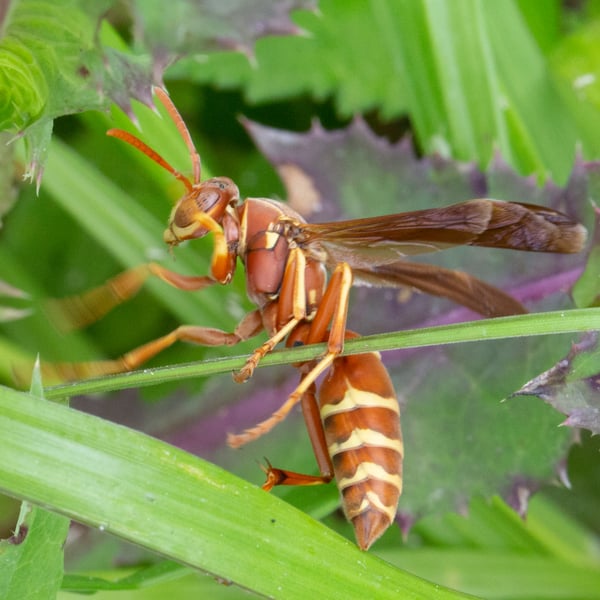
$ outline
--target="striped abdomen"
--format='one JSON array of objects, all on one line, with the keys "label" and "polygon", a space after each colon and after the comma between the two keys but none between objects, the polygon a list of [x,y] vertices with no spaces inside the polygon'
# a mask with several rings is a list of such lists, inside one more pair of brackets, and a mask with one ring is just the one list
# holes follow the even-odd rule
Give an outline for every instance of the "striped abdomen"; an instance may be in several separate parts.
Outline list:
[{"label": "striped abdomen", "polygon": [[[319,403],[329,453],[333,464],[336,481],[342,497],[345,514],[354,527],[358,545],[363,549],[368,549],[375,540],[380,537],[394,520],[402,487],[402,470],[403,448],[398,404],[390,378],[377,353],[369,353],[336,358],[320,388]],[[346,337],[354,337],[348,331]]]}]

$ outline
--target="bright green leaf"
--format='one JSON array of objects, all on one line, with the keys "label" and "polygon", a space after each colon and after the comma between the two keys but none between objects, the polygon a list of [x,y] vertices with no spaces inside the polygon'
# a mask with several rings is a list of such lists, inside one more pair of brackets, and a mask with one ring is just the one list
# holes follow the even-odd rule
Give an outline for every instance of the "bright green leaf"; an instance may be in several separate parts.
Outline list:
[{"label": "bright green leaf", "polygon": [[[124,538],[173,559],[266,595],[305,599],[307,593],[332,598],[332,591],[342,589],[346,598],[397,598],[399,594],[407,598],[457,598],[462,596],[414,578],[357,549],[354,545],[273,496],[225,472],[178,449],[134,431],[50,402],[2,388],[0,392],[0,436],[3,441],[0,465],[1,491],[47,506],[72,518]],[[299,573],[310,573],[310,577],[298,577]]]}]

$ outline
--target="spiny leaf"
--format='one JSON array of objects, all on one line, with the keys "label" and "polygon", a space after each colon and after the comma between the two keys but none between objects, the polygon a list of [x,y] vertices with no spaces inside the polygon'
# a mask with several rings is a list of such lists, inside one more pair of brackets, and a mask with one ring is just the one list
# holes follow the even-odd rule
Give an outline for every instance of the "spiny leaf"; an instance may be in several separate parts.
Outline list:
[{"label": "spiny leaf", "polygon": [[290,12],[296,10],[315,10],[317,0],[295,0],[289,2],[266,0],[229,0],[225,6],[214,3],[199,4],[192,0],[173,0],[166,11],[164,4],[141,1],[135,3],[134,15],[137,23],[138,42],[151,51],[157,61],[166,62],[176,56],[196,55],[218,49],[236,49],[250,54],[257,39],[267,35],[281,35],[297,33],[300,31],[290,19]]},{"label": "spiny leaf", "polygon": [[574,344],[568,354],[554,366],[525,384],[513,395],[518,396],[536,395],[540,397],[568,417],[563,423],[568,426],[587,429],[596,434],[600,433],[600,349],[598,343],[598,331],[585,336],[578,342]]},{"label": "spiny leaf", "polygon": [[[538,339],[424,349],[391,353],[387,357],[402,407],[406,450],[405,489],[399,506],[407,523],[422,514],[464,507],[471,495],[500,493],[523,512],[528,494],[553,476],[571,441],[570,433],[556,429],[561,418],[538,403],[499,403],[528,379],[558,359],[557,349],[569,340],[551,342]],[[311,199],[307,212],[317,213],[317,220],[366,216],[444,205],[471,197],[490,197],[543,204],[571,213],[576,218],[592,223],[592,212],[588,197],[598,181],[594,166],[578,161],[564,189],[549,182],[540,190],[532,179],[520,177],[498,157],[486,173],[473,166],[434,157],[417,159],[407,139],[395,146],[376,138],[360,120],[343,130],[328,133],[316,125],[305,134],[278,131],[246,122],[250,134],[278,169],[289,192],[291,202],[300,207],[306,189]],[[543,309],[568,305],[567,292],[582,271],[586,255],[563,256],[462,248],[433,256],[435,263],[465,270],[503,287],[522,300]],[[466,311],[422,295],[399,299],[394,293],[361,289],[355,294],[349,324],[363,333],[393,328],[460,321],[470,317]]]},{"label": "spiny leaf", "polygon": [[36,174],[39,183],[51,135],[53,120],[62,115],[94,109],[107,109],[111,101],[119,102],[126,109],[131,95],[148,103],[152,78],[149,61],[132,57],[128,58],[111,49],[104,50],[97,39],[100,18],[112,4],[112,0],[103,0],[91,3],[80,0],[22,0],[16,2],[4,13],[2,26],[3,36],[0,45],[0,96],[3,100],[0,109],[0,131],[7,129],[25,136],[28,146],[29,174],[32,178]]},{"label": "spiny leaf", "polygon": [[141,43],[146,44],[145,53],[128,54],[102,44],[109,37],[119,46],[123,45],[107,27],[104,36],[98,36],[100,21],[114,0],[101,0],[91,3],[81,0],[20,0],[3,13],[2,38],[0,47],[0,131],[7,129],[25,136],[29,166],[28,175],[40,182],[52,132],[53,120],[60,116],[88,110],[107,110],[113,101],[132,117],[131,97],[151,105],[151,84],[161,84],[163,71],[178,56],[206,52],[215,46],[244,49],[248,52],[258,37],[275,33],[294,33],[298,31],[289,20],[289,11],[295,8],[314,8],[313,0],[299,0],[293,3],[258,0],[227,5],[225,10],[216,4],[200,9],[196,2],[177,0],[169,4],[168,10],[160,3],[137,2],[135,13],[139,21],[136,32],[142,35]]}]

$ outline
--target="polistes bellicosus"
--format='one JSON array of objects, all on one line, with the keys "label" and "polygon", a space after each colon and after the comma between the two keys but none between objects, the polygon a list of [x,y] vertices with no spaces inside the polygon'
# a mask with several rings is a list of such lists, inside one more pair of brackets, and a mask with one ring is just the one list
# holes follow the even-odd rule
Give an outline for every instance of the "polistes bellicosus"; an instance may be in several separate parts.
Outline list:
[{"label": "polistes bellicosus", "polygon": [[172,174],[185,186],[185,192],[172,210],[163,239],[172,249],[182,242],[212,234],[214,243],[209,275],[184,276],[153,262],[128,270],[87,294],[58,301],[78,327],[102,317],[106,312],[136,293],[148,277],[154,276],[179,289],[189,291],[231,282],[239,258],[245,269],[247,294],[257,308],[245,316],[232,332],[186,324],[114,360],[52,365],[66,380],[132,370],[179,340],[207,346],[234,345],[265,330],[269,339],[257,348],[234,378],[239,382],[249,379],[261,359],[283,340],[289,346],[326,342],[326,352],[316,360],[298,364],[301,381],[279,410],[252,428],[227,439],[236,448],[266,434],[300,402],[320,473],[317,477],[266,466],[265,490],[277,485],[308,485],[336,480],[347,518],[352,522],[359,547],[366,550],[393,522],[402,488],[403,447],[397,399],[387,372],[376,352],[341,357],[345,340],[358,336],[346,328],[349,294],[353,284],[413,289],[449,299],[488,317],[525,313],[525,309],[515,298],[466,273],[408,260],[411,256],[459,245],[481,246],[540,252],[574,253],[581,250],[587,237],[585,228],[560,212],[536,205],[479,198],[444,207],[370,218],[324,223],[308,223],[286,204],[266,198],[248,198],[242,202],[236,184],[225,176],[201,181],[201,160],[185,124],[166,92],[157,87],[156,95],[171,116],[190,154],[193,174],[191,181],[133,134],[116,128],[107,133],[132,145]]}]

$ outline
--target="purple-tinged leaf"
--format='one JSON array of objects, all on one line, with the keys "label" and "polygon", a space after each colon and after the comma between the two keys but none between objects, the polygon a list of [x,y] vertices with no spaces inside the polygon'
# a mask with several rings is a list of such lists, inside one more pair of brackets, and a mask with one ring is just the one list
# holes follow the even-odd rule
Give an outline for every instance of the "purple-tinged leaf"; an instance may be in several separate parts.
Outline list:
[{"label": "purple-tinged leaf", "polygon": [[554,366],[525,384],[513,395],[518,396],[534,395],[538,396],[568,417],[563,424],[568,426],[587,429],[596,434],[600,434],[600,349],[598,332],[589,332],[577,343],[573,344],[568,354]]},{"label": "purple-tinged leaf", "polygon": [[[388,353],[384,358],[392,375],[401,407],[406,455],[404,492],[400,502],[401,521],[405,524],[426,513],[466,508],[472,495],[501,493],[521,514],[525,512],[529,495],[545,482],[559,478],[572,437],[570,430],[557,428],[562,418],[540,402],[501,402],[527,381],[556,362],[571,341],[569,336],[557,337],[486,342]],[[599,180],[595,165],[578,160],[564,189],[550,182],[538,189],[534,178],[520,177],[498,156],[488,171],[437,157],[417,158],[408,139],[394,145],[375,137],[361,120],[356,120],[345,130],[329,132],[316,125],[305,134],[279,131],[245,121],[245,125],[259,147],[279,170],[292,204],[314,222],[377,215],[446,205],[479,196],[541,204],[566,212],[590,226],[593,212],[588,198]],[[585,252],[577,255],[534,254],[478,248],[457,248],[434,255],[426,261],[464,270],[504,289],[538,311],[570,305],[569,291],[585,267]],[[381,289],[358,289],[354,295],[348,325],[364,334],[467,320],[475,315],[442,300]],[[278,466],[311,470],[311,457],[305,463],[291,456],[288,463],[278,459]],[[269,456],[290,456],[289,446],[270,445]],[[255,421],[266,416],[257,403]],[[243,426],[253,425],[250,418]]]},{"label": "purple-tinged leaf", "polygon": [[[323,221],[374,216],[446,205],[472,198],[485,197],[542,204],[567,213],[585,224],[591,224],[592,214],[588,190],[599,177],[594,166],[578,161],[566,186],[561,188],[549,182],[542,188],[537,187],[534,178],[521,177],[498,156],[485,174],[473,164],[455,162],[436,156],[420,159],[416,157],[410,140],[406,139],[395,145],[376,137],[362,120],[356,120],[344,130],[328,132],[315,123],[309,132],[301,134],[273,129],[246,121],[245,125],[259,147],[279,171],[287,190],[289,202],[309,220]],[[585,255],[530,254],[479,248],[459,248],[433,256],[426,260],[446,267],[463,269],[476,276],[502,287],[526,303],[541,302],[550,297],[564,297],[583,269]],[[448,313],[446,304],[444,317],[431,321],[438,311],[439,302],[419,296],[399,305],[395,293],[377,291],[377,296],[390,298],[390,311],[395,314],[386,329],[413,326],[423,321],[433,324],[446,321],[450,313],[454,320],[464,320],[463,311]],[[368,295],[368,291],[360,290],[359,294]]]},{"label": "purple-tinged leaf", "polygon": [[135,31],[140,44],[151,50],[154,57],[168,63],[176,57],[199,54],[221,49],[242,51],[250,56],[253,52],[253,47],[257,39],[269,35],[287,35],[301,33],[290,19],[290,13],[295,10],[315,10],[317,0],[235,0],[224,3],[217,0],[200,4],[193,0],[173,0],[166,8],[164,4],[141,1],[135,3],[134,12],[136,23]]},{"label": "purple-tinged leaf", "polygon": [[[424,514],[466,508],[472,496],[500,493],[521,513],[525,512],[529,496],[544,482],[564,479],[564,460],[574,434],[567,428],[559,428],[562,417],[541,401],[501,402],[527,381],[559,360],[571,341],[570,336],[477,343],[388,353],[383,357],[390,370],[401,406],[406,451],[405,490],[400,502],[400,521],[405,527]],[[417,159],[408,140],[394,146],[374,136],[360,120],[343,131],[327,132],[316,126],[306,135],[277,131],[247,123],[257,142],[281,172],[295,206],[309,206],[304,212],[313,221],[381,214],[448,204],[479,195],[548,205],[567,212],[590,224],[593,213],[587,199],[599,176],[593,167],[579,160],[565,188],[549,183],[540,190],[533,179],[518,176],[498,157],[488,172],[437,157]],[[262,474],[256,462],[266,455],[278,466],[302,472],[314,472],[316,467],[301,419],[297,413],[265,438],[235,453],[225,447],[226,434],[238,432],[261,421],[282,404],[299,377],[292,368],[261,371],[243,389],[221,378],[198,399],[202,414],[192,423],[187,416],[179,426],[172,420],[164,433],[171,442],[208,457],[260,484]],[[585,255],[565,256],[522,253],[479,248],[458,248],[435,255],[438,264],[466,270],[506,289],[537,309],[569,305],[569,289],[582,271]],[[353,296],[349,327],[366,333],[471,319],[474,315],[445,301],[415,294],[405,297],[396,291],[359,289]],[[311,505],[307,498],[323,497],[322,506],[330,506],[332,489],[282,489],[276,492],[299,506]]]},{"label": "purple-tinged leaf", "polygon": [[[474,343],[386,353],[384,357],[393,379],[401,407],[406,453],[404,493],[400,501],[400,523],[405,527],[424,514],[466,508],[474,495],[502,494],[523,514],[530,494],[545,482],[564,478],[560,472],[573,437],[571,429],[558,427],[563,417],[539,400],[501,402],[528,381],[558,361],[572,342],[570,336]],[[479,195],[548,205],[567,212],[589,224],[593,213],[587,199],[599,176],[596,170],[579,160],[565,188],[549,183],[539,190],[532,179],[518,176],[498,157],[488,172],[437,157],[417,159],[408,140],[394,146],[376,137],[359,120],[343,131],[327,132],[316,126],[307,134],[284,133],[248,123],[249,130],[282,173],[296,207],[301,200],[312,208],[304,213],[313,221],[391,213],[448,204]],[[202,397],[186,399],[198,405],[199,416],[192,422],[186,409],[177,423],[175,408],[161,422],[162,431],[153,431],[176,443],[222,464],[259,484],[263,476],[257,464],[265,455],[279,467],[306,473],[317,470],[303,424],[297,412],[260,441],[235,452],[225,447],[226,434],[239,432],[267,417],[282,404],[298,379],[298,373],[290,367],[261,370],[247,386],[239,387],[225,377],[214,380],[203,389]],[[568,306],[570,288],[583,269],[585,255],[564,256],[522,253],[480,248],[457,248],[434,255],[435,261],[447,267],[462,268],[516,295],[537,310]],[[349,327],[365,334],[470,319],[474,315],[443,300],[415,294],[402,295],[396,290],[359,290],[353,296]],[[326,498],[312,514],[322,514],[336,492],[332,488],[286,489],[275,492],[306,508],[308,497]],[[131,414],[131,402],[122,404]]]}]

